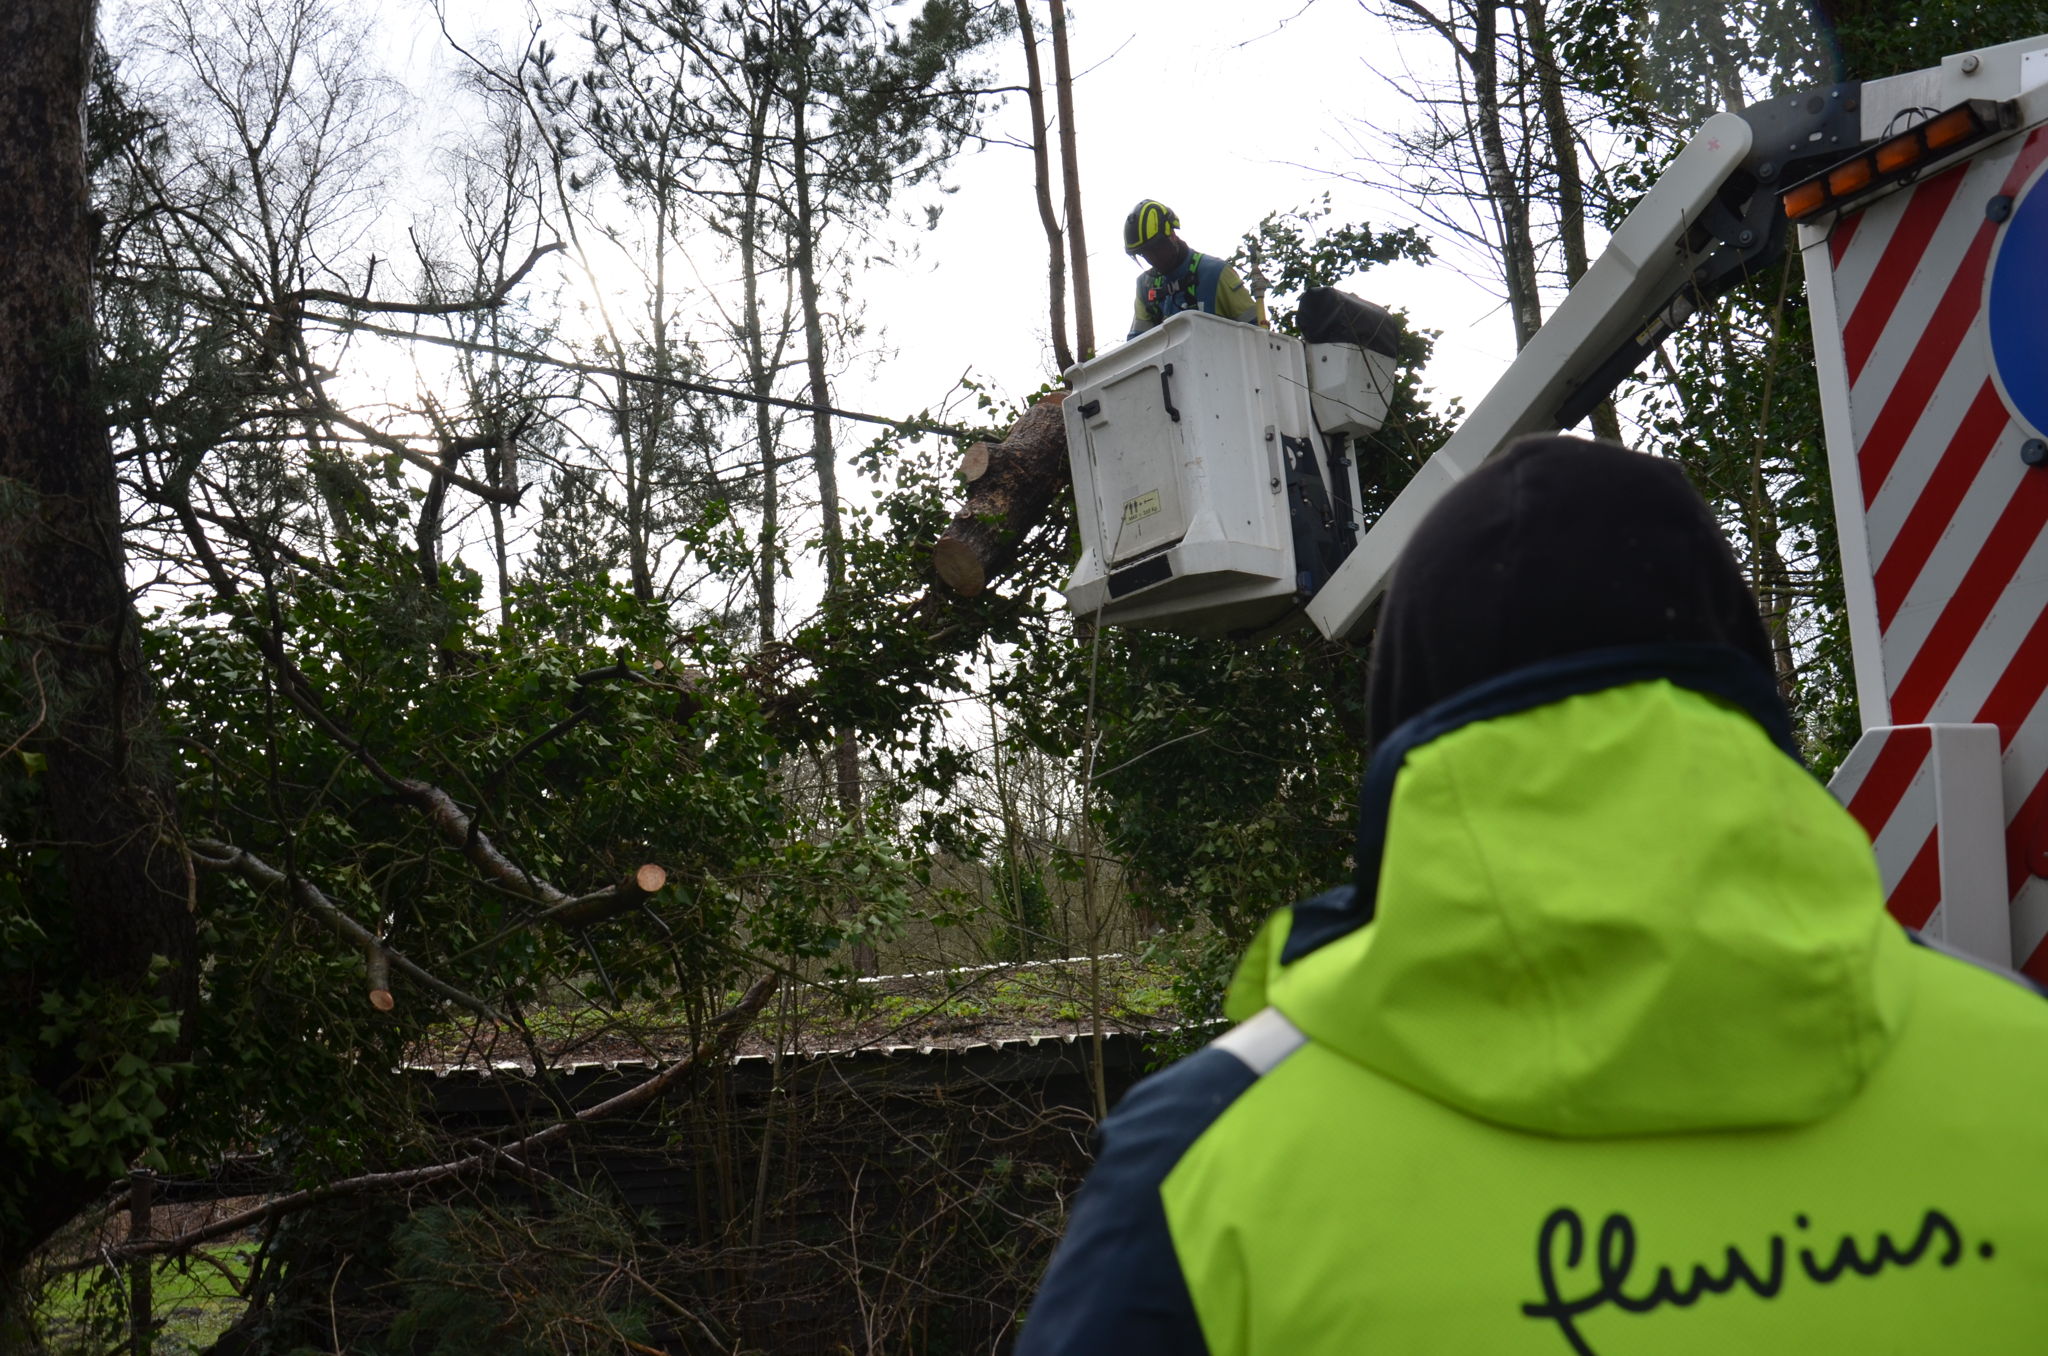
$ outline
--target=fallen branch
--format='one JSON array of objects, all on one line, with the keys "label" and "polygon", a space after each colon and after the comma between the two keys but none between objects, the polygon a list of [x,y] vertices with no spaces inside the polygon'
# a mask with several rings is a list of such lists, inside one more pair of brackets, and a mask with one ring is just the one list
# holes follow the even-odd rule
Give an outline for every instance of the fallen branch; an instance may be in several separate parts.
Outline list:
[{"label": "fallen branch", "polygon": [[511,1166],[523,1171],[532,1167],[521,1159],[565,1137],[576,1126],[600,1121],[651,1102],[686,1075],[729,1054],[779,985],[773,974],[756,981],[733,1007],[713,1018],[713,1033],[689,1055],[622,1093],[510,1144],[491,1147],[460,1159],[417,1168],[361,1175],[298,1191],[169,1238],[120,1245],[107,1250],[104,1258],[114,1265],[140,1257],[180,1252],[236,1233],[278,1217],[343,1196],[383,1190],[410,1189],[457,1177]]},{"label": "fallen branch", "polygon": [[340,935],[368,953],[381,952],[388,964],[432,992],[493,1022],[511,1027],[510,1019],[486,1002],[439,979],[381,941],[374,932],[355,920],[302,876],[291,876],[241,848],[216,840],[195,838],[188,841],[194,863],[207,869],[233,871],[258,884],[269,888],[286,887],[293,900]]},{"label": "fallen branch", "polygon": [[[494,486],[456,471],[442,461],[416,449],[401,439],[331,406],[321,408],[279,411],[280,416],[326,421],[348,429],[371,445],[395,454],[421,470],[465,490],[479,499],[504,506],[517,506],[522,496],[521,488]],[[484,435],[446,440],[443,445],[444,454],[486,449],[497,444],[496,438]]]},{"label": "fallen branch", "polygon": [[[312,723],[398,797],[424,812],[446,844],[459,850],[475,869],[517,896],[551,907],[570,902],[572,896],[525,870],[499,851],[475,821],[443,789],[423,781],[398,777],[383,765],[365,743],[328,712],[315,687],[286,653],[281,635],[261,625],[251,625],[246,632],[268,660],[281,692]],[[240,606],[243,598],[202,531],[191,503],[172,497],[166,501],[177,514],[212,586],[223,603]],[[222,844],[228,854],[241,851]]]},{"label": "fallen branch", "polygon": [[663,888],[667,881],[667,870],[656,863],[646,863],[611,889],[572,899],[548,909],[532,920],[534,924],[557,923],[569,927],[587,927],[626,912]]},{"label": "fallen branch", "polygon": [[522,896],[552,907],[572,902],[573,897],[545,880],[531,874],[502,853],[486,834],[447,792],[435,785],[414,779],[396,779],[392,788],[403,798],[424,812],[446,845],[455,848],[482,874]]}]

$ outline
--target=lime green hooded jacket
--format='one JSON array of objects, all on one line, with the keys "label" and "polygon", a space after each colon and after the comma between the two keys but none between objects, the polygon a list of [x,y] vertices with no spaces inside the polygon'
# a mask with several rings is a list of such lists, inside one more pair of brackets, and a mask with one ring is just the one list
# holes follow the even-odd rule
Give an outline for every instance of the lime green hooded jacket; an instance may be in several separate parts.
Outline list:
[{"label": "lime green hooded jacket", "polygon": [[2048,1349],[2048,1006],[2032,988],[1920,945],[1886,916],[1868,838],[1795,758],[1768,683],[1748,660],[1725,664],[1706,646],[1588,655],[1484,684],[1413,721],[1375,755],[1362,801],[1359,890],[1338,890],[1276,916],[1244,959],[1227,1010],[1240,1024],[1206,1049],[1135,1088],[1104,1126],[1101,1153],[1026,1326],[1019,1352],[1430,1353],[2040,1352]]}]

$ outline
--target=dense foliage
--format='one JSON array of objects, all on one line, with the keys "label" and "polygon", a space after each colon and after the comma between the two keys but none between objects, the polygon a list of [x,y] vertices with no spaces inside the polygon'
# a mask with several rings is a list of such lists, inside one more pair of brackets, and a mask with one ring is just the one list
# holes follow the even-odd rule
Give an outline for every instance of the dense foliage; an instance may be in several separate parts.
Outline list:
[{"label": "dense foliage", "polygon": [[[875,1008],[854,971],[1135,950],[1173,972],[1176,1013],[1208,1018],[1236,952],[1272,908],[1347,878],[1365,737],[1365,649],[1294,629],[1213,639],[1076,625],[1055,596],[1073,553],[1067,508],[1035,527],[1000,587],[968,601],[938,587],[928,561],[960,495],[952,464],[973,440],[1000,438],[1020,409],[967,382],[952,407],[878,424],[835,388],[867,341],[860,272],[944,204],[933,189],[994,113],[978,63],[1013,34],[1011,5],[932,0],[903,15],[864,0],[597,0],[536,24],[521,50],[463,51],[469,130],[435,202],[402,230],[387,207],[393,92],[361,63],[366,19],[329,0],[165,0],[117,34],[88,91],[99,294],[96,387],[115,451],[149,700],[108,794],[161,784],[154,860],[183,884],[201,959],[120,985],[90,979],[50,805],[48,732],[79,695],[50,679],[50,636],[0,629],[0,998],[35,1018],[0,1032],[0,1258],[49,1241],[33,1206],[51,1179],[90,1182],[78,1224],[45,1258],[86,1257],[132,1169],[197,1180],[254,1161],[288,1190],[440,1163],[474,1149],[432,1119],[404,1065],[517,1059],[553,1115],[565,1031],[677,1054],[738,1037],[719,1017],[761,976],[824,990],[857,1015]],[[683,1326],[673,1295],[714,1306],[724,1267],[827,1255],[858,1282],[866,1264],[797,1209],[816,1186],[793,1119],[755,1106],[740,1129],[694,1104],[660,1126],[704,1188],[693,1251],[677,1254],[601,1190],[427,1201],[365,1186],[263,1226],[247,1342],[290,1351],[343,1307],[364,1350],[561,1350],[594,1323],[615,1346]],[[1518,54],[1527,281],[1520,302],[1553,301],[1572,271],[1568,230],[1619,222],[1705,108],[1820,78],[1922,67],[1957,47],[2048,28],[2042,4],[1835,5],[1817,47],[1800,8],[1570,2],[1491,7],[1550,23],[1555,89],[1540,90],[1536,28],[1486,29]],[[1840,572],[1801,277],[1795,261],[1769,268],[1679,335],[1621,396],[1617,427],[1683,466],[1726,524],[1769,616],[1811,764],[1826,773],[1857,733]],[[922,1180],[1016,1294],[1057,1232],[1081,1110],[1064,1106],[999,1142],[965,1143],[955,1107],[875,1158]],[[1326,200],[1269,214],[1238,253],[1267,279],[1278,329],[1309,286],[1373,290],[1373,268],[1439,256],[1422,231],[1339,221]],[[1463,413],[1420,381],[1434,335],[1407,317],[1393,411],[1356,457],[1369,516],[1386,506]],[[978,1283],[960,1254],[891,1201],[891,1262],[923,1278],[880,1350]],[[1535,109],[1555,92],[1602,161],[1548,158]],[[862,1182],[856,1133],[821,1096],[837,1188]],[[681,277],[734,277],[744,298],[701,305]],[[800,1225],[763,1243],[771,1175]],[[0,516],[41,512],[0,481]]]}]

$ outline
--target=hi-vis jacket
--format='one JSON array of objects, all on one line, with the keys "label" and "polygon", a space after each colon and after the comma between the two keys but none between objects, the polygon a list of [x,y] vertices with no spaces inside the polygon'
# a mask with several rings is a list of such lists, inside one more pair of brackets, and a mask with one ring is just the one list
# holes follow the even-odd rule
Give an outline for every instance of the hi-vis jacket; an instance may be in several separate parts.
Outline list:
[{"label": "hi-vis jacket", "polygon": [[1360,880],[1378,882],[1372,900],[1337,890],[1276,917],[1239,970],[1227,1035],[1133,1090],[1103,1128],[1100,1156],[1025,1327],[1019,1353],[1543,1353],[1547,1356],[1679,1356],[1686,1353],[2038,1353],[2048,1349],[2048,1004],[2030,987],[1919,945],[1885,915],[1868,839],[1793,756],[1783,714],[1754,663],[1713,647],[1655,647],[1574,656],[1473,687],[1402,726],[1375,755],[1362,800]]},{"label": "hi-vis jacket", "polygon": [[1239,275],[1225,259],[1189,251],[1180,268],[1161,274],[1147,270],[1139,274],[1132,323],[1127,339],[1160,325],[1165,318],[1192,309],[1248,323],[1256,323],[1257,304]]}]

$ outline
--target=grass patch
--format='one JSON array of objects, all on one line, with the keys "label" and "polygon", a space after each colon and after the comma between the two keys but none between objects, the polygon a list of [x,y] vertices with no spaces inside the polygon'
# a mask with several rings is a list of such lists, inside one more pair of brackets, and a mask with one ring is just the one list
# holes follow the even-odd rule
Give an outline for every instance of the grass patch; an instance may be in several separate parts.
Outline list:
[{"label": "grass patch", "polygon": [[[185,1356],[205,1350],[241,1315],[244,1305],[240,1292],[247,1280],[256,1245],[243,1243],[195,1250],[192,1256],[158,1262],[152,1278],[152,1313],[157,1326],[153,1347],[158,1356]],[[52,1356],[98,1356],[125,1341],[128,1324],[129,1279],[125,1270],[117,1274],[98,1268],[57,1277],[44,1288],[35,1311]]]}]

